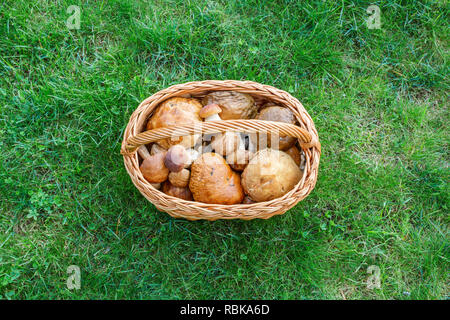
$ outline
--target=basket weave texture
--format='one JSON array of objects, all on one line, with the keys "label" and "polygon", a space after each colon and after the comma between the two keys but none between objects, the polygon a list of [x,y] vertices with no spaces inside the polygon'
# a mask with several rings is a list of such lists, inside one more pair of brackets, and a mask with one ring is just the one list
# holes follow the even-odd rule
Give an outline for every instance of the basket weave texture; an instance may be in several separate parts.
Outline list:
[{"label": "basket weave texture", "polygon": [[[287,92],[274,87],[249,81],[225,80],[207,80],[178,84],[157,92],[143,101],[133,113],[125,130],[121,150],[124,160],[125,167],[134,184],[145,198],[154,204],[157,209],[177,218],[185,218],[189,220],[197,220],[238,219],[249,220],[257,218],[267,219],[275,215],[283,214],[307,196],[314,189],[317,179],[321,150],[317,131],[311,118],[301,103]],[[139,159],[136,150],[141,146],[159,140],[176,136],[182,136],[201,133],[206,134],[215,133],[229,131],[252,133],[260,132],[269,133],[275,133],[281,136],[292,136],[299,139],[299,144],[305,154],[306,162],[303,177],[294,188],[281,197],[270,201],[247,204],[223,205],[188,201],[170,196],[155,188],[145,180],[139,168]],[[201,98],[212,91],[235,91],[250,94],[258,105],[269,102],[289,108],[294,114],[299,122],[299,126],[286,123],[251,119],[213,121],[196,124],[154,129],[149,131],[144,131],[147,121],[157,106],[162,102],[173,97],[190,95],[195,98]]]}]

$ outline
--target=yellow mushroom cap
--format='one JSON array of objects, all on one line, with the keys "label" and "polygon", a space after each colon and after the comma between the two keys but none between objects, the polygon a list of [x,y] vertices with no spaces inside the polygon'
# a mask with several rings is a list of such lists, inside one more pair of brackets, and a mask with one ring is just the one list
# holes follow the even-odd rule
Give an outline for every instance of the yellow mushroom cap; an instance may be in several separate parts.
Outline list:
[{"label": "yellow mushroom cap", "polygon": [[255,154],[251,159],[242,174],[242,186],[246,194],[252,199],[257,202],[273,200],[282,196],[294,188],[300,180],[302,176],[302,172],[293,159],[286,153],[278,150],[270,149],[263,149]]}]

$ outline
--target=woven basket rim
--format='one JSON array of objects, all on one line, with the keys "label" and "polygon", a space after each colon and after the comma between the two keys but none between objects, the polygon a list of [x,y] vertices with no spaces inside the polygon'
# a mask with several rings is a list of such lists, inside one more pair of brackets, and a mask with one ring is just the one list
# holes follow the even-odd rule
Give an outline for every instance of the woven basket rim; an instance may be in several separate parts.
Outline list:
[{"label": "woven basket rim", "polygon": [[[248,220],[256,218],[266,219],[278,214],[282,214],[294,206],[311,192],[316,184],[321,151],[318,133],[310,116],[299,100],[285,91],[266,85],[251,81],[229,80],[205,80],[177,84],[157,92],[142,101],[138,107],[132,114],[125,130],[121,151],[126,169],[132,181],[144,197],[154,204],[158,210],[166,212],[174,217],[192,220],[204,219],[208,220],[227,219],[241,219]],[[252,96],[277,103],[289,108],[293,112],[299,123],[299,127],[310,134],[312,141],[306,144],[299,143],[305,154],[306,160],[306,165],[301,179],[295,187],[283,196],[269,201],[246,204],[223,205],[219,204],[210,204],[185,200],[168,195],[157,189],[144,179],[139,169],[139,160],[136,152],[129,152],[129,142],[143,131],[143,125],[156,107],[163,101],[176,96],[191,94],[195,97],[211,91],[229,91],[229,90],[248,93]],[[240,128],[249,125],[251,121],[243,119],[236,121],[223,121],[225,128],[237,123]],[[159,133],[154,129],[140,136],[153,136]],[[252,126],[254,127],[258,121],[253,121]],[[266,130],[264,129],[258,126],[258,130]]]}]

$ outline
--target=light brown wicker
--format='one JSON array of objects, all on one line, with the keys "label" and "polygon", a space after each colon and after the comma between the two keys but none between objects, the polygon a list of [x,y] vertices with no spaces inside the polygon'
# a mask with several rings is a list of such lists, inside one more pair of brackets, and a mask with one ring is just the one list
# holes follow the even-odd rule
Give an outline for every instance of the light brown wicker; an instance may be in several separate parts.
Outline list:
[{"label": "light brown wicker", "polygon": [[[317,131],[311,118],[300,102],[288,93],[271,86],[249,81],[225,80],[206,80],[175,85],[154,94],[143,101],[131,116],[125,131],[121,149],[124,159],[125,166],[134,184],[142,194],[160,210],[166,212],[174,217],[192,220],[242,219],[247,220],[258,218],[266,219],[276,215],[282,214],[294,206],[311,192],[316,183],[321,150]],[[223,205],[202,203],[193,201],[186,201],[166,194],[156,189],[148,182],[144,178],[139,169],[139,159],[136,150],[141,146],[164,138],[188,135],[201,132],[205,134],[216,133],[226,131],[233,131],[250,133],[261,132],[275,132],[282,136],[287,135],[299,138],[299,143],[306,155],[306,163],[303,177],[296,186],[282,197],[269,201],[250,204]],[[250,94],[258,105],[269,101],[288,108],[294,113],[300,126],[279,122],[265,121],[252,119],[248,120],[229,120],[204,122],[200,124],[156,129],[144,132],[146,123],[155,108],[163,101],[172,97],[189,95],[200,99],[210,91],[231,90]]]}]

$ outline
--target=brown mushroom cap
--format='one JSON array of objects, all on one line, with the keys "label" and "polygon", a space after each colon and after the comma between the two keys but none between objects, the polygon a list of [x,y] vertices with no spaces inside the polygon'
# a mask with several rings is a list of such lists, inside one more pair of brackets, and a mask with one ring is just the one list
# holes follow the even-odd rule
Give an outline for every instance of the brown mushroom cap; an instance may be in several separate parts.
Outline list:
[{"label": "brown mushroom cap", "polygon": [[274,102],[270,102],[270,101],[265,103],[259,107],[259,110],[261,110],[265,108],[273,106],[277,106]]},{"label": "brown mushroom cap", "polygon": [[182,169],[181,171],[177,172],[170,172],[168,178],[172,185],[182,188],[183,187],[187,187],[189,182],[190,175],[190,171],[186,169]]},{"label": "brown mushroom cap", "polygon": [[161,187],[161,183],[151,183],[152,186],[156,189],[160,189]]},{"label": "brown mushroom cap", "polygon": [[239,119],[245,119],[252,118],[256,114],[257,110],[254,100],[250,95],[243,93],[232,91],[216,91],[218,92],[213,92],[205,96],[202,101],[203,105],[214,104],[212,103],[219,105],[222,111],[220,116],[222,120]]},{"label": "brown mushroom cap", "polygon": [[191,171],[191,176],[189,186],[195,201],[213,204],[225,204],[227,205],[241,203],[244,197],[244,195],[240,181],[240,176],[230,168],[223,157],[215,153],[204,153],[192,164]]},{"label": "brown mushroom cap", "polygon": [[221,113],[222,111],[218,104],[213,103],[205,106],[200,110],[199,115],[202,118],[206,118],[212,116],[212,115]]},{"label": "brown mushroom cap", "polygon": [[215,152],[220,154],[221,155],[226,155],[229,153],[233,152],[239,147],[240,139],[238,134],[234,132],[223,132],[225,133],[221,133],[214,136],[212,142],[211,141],[211,146]]},{"label": "brown mushroom cap", "polygon": [[300,152],[296,146],[295,145],[290,148],[287,150],[283,152],[285,152],[294,160],[298,167],[299,165],[300,167],[301,160],[301,156]]},{"label": "brown mushroom cap", "polygon": [[[167,100],[160,104],[153,115],[148,122],[146,129],[149,130],[165,127],[175,127],[179,125],[202,121],[199,115],[202,105],[198,100],[191,98],[174,97]],[[156,142],[165,149],[169,149],[171,145],[181,144],[186,148],[194,146],[200,135],[191,135],[193,136],[176,137],[160,140]]]},{"label": "brown mushroom cap", "polygon": [[166,180],[168,176],[169,172],[168,168],[164,164],[164,159],[167,152],[161,152],[159,153],[148,157],[144,160],[140,166],[140,169],[145,179],[151,183],[160,183]]},{"label": "brown mushroom cap", "polygon": [[243,171],[247,165],[252,155],[252,152],[243,149],[239,149],[227,155],[226,159],[228,164],[235,170],[238,171]]},{"label": "brown mushroom cap", "polygon": [[171,171],[174,172],[178,172],[182,170],[189,161],[190,160],[190,156],[189,154],[183,146],[179,145],[175,145],[170,148],[166,154],[164,161],[165,166]]},{"label": "brown mushroom cap", "polygon": [[166,181],[163,185],[162,187],[162,191],[167,194],[175,197],[189,201],[193,200],[191,191],[186,187],[177,187],[171,184],[170,181]]},{"label": "brown mushroom cap", "polygon": [[[295,116],[288,108],[272,105],[261,110],[259,114],[256,117],[256,119],[261,120],[277,121],[286,123],[295,124],[296,120]],[[296,142],[296,138],[288,136],[284,137],[279,137],[278,148],[276,149],[282,150],[286,150],[293,146]],[[271,145],[271,137],[269,133],[267,136],[267,145],[262,145],[257,149],[270,148],[274,149],[277,147]],[[261,142],[254,138],[259,135],[251,135],[252,143],[256,144]],[[259,134],[264,136],[265,139],[266,134]],[[263,138],[262,141],[266,141]],[[276,139],[276,137],[273,138]]]},{"label": "brown mushroom cap", "polygon": [[293,188],[300,180],[302,176],[302,172],[289,155],[282,151],[271,149],[265,149],[256,153],[252,158],[242,174],[242,186],[246,194],[254,200],[258,202],[271,200],[282,196]]}]

